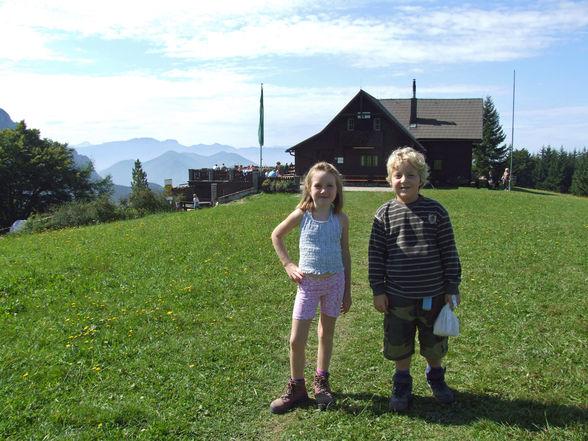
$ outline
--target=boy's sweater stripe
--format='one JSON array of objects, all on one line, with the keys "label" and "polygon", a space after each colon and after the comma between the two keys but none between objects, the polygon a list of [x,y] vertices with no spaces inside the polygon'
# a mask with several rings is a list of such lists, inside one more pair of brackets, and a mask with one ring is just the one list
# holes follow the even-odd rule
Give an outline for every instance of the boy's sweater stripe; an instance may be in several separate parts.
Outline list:
[{"label": "boy's sweater stripe", "polygon": [[381,206],[375,214],[369,246],[369,282],[375,295],[386,293],[411,298],[421,298],[443,294],[457,294],[461,276],[461,268],[452,228],[448,213],[438,202],[421,196],[416,202],[408,206],[393,200]]}]

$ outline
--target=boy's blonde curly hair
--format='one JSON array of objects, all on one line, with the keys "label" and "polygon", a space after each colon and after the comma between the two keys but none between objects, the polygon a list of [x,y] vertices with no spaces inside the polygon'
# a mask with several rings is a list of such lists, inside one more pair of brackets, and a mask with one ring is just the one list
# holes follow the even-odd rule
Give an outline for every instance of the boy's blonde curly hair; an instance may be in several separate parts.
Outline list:
[{"label": "boy's blonde curly hair", "polygon": [[387,161],[387,176],[386,180],[392,185],[392,178],[393,170],[399,166],[402,162],[406,161],[417,170],[421,181],[420,188],[424,187],[428,181],[429,173],[429,167],[426,162],[424,155],[420,152],[411,147],[405,146],[393,151],[390,155]]}]

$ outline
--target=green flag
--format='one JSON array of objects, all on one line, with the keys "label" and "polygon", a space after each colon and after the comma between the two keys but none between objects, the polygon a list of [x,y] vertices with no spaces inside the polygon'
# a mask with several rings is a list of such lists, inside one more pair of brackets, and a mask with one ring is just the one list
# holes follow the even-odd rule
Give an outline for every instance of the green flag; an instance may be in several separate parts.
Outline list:
[{"label": "green flag", "polygon": [[264,114],[263,93],[263,82],[261,85],[260,110],[259,123],[258,134],[259,144],[261,148],[264,144]]}]

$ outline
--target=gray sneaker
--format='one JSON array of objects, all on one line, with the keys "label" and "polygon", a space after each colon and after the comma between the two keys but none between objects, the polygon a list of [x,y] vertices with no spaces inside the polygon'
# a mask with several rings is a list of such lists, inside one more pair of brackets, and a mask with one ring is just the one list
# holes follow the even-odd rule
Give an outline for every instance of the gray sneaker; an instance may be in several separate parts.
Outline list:
[{"label": "gray sneaker", "polygon": [[393,393],[389,402],[389,410],[393,412],[403,412],[408,410],[410,400],[412,393],[412,378],[410,375],[402,376],[395,374],[393,377],[394,386],[393,387]]},{"label": "gray sneaker", "polygon": [[427,382],[429,385],[437,402],[444,405],[453,403],[455,400],[454,395],[452,391],[448,386],[445,381],[445,369],[435,372],[433,370],[426,374]]}]

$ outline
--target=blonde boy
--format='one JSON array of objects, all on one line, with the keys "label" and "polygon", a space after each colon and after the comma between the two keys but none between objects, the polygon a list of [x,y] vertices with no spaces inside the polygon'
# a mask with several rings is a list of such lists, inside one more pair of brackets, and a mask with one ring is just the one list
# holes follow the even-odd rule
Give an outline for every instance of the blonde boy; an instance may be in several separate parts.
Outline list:
[{"label": "blonde boy", "polygon": [[441,365],[441,359],[447,354],[448,338],[433,335],[433,324],[443,305],[454,295],[460,301],[459,290],[461,267],[448,212],[438,202],[420,195],[420,189],[426,184],[428,177],[428,167],[422,154],[409,146],[393,151],[387,162],[388,175],[387,179],[397,196],[381,206],[375,214],[369,245],[369,281],[374,295],[373,300],[375,309],[384,314],[384,356],[395,362],[394,386],[389,405],[391,411],[404,411],[408,409],[412,392],[411,361],[415,348],[414,340],[418,330],[420,352],[427,360],[426,378],[437,401],[442,404],[451,404],[454,400],[454,394],[445,382],[445,370]]}]

